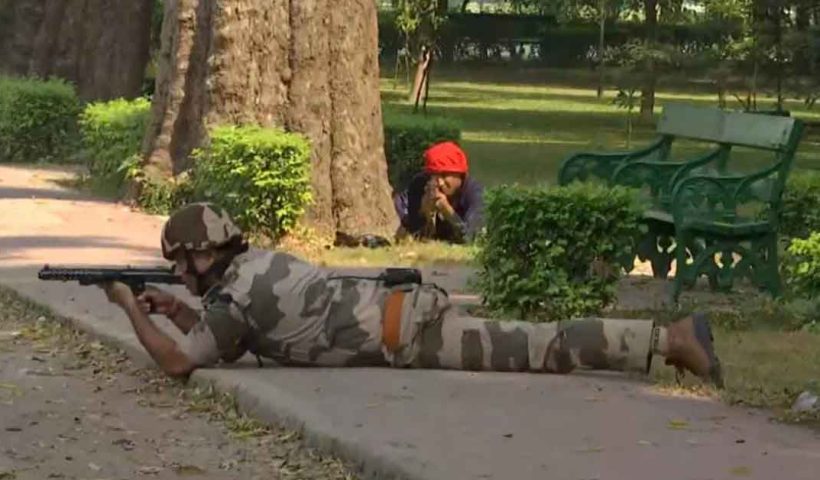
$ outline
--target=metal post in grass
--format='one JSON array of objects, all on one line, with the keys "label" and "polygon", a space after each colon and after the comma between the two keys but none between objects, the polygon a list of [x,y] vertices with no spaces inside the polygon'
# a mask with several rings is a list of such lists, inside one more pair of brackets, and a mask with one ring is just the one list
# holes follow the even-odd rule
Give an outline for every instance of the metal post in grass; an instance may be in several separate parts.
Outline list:
[{"label": "metal post in grass", "polygon": [[432,48],[426,46],[422,46],[421,62],[419,67],[421,74],[419,79],[417,80],[414,93],[414,108],[413,113],[417,113],[419,104],[421,97],[423,91],[424,93],[424,97],[423,110],[426,116],[427,108],[427,101],[429,93],[429,77],[432,64]]},{"label": "metal post in grass", "polygon": [[599,74],[597,92],[597,98],[601,99],[603,94],[604,74],[604,63],[605,59],[604,54],[605,38],[606,0],[599,0],[599,13],[600,17],[599,22],[599,33],[598,66]]}]

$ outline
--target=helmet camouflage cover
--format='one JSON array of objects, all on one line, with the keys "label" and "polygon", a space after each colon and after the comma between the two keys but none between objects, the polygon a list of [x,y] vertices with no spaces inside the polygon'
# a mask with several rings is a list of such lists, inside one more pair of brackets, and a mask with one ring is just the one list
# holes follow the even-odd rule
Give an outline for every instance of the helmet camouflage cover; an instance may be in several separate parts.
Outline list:
[{"label": "helmet camouflage cover", "polygon": [[174,212],[163,226],[161,238],[162,244],[162,252],[165,259],[172,260],[177,251],[181,248],[188,250],[202,250],[219,247],[227,244],[233,240],[242,237],[242,231],[232,220],[225,210],[211,203],[192,203]]}]

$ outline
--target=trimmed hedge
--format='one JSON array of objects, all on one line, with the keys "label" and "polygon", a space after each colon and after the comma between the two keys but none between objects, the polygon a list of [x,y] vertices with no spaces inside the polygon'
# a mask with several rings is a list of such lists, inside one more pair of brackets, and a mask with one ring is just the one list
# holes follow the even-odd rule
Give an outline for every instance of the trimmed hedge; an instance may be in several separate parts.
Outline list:
[{"label": "trimmed hedge", "polygon": [[264,234],[275,241],[280,239],[294,227],[312,199],[310,177],[310,146],[308,140],[302,136],[277,130],[251,126],[223,126],[211,130],[209,146],[194,151],[193,156],[196,162],[192,172],[191,186],[194,198],[214,202],[223,206],[242,227],[248,231]]},{"label": "trimmed hedge", "polygon": [[641,209],[635,192],[621,187],[609,188],[594,184],[576,183],[568,186],[551,188],[507,186],[490,189],[486,196],[486,232],[480,240],[478,285],[488,307],[495,312],[518,315],[522,319],[534,321],[556,321],[598,312],[615,298],[615,288],[622,266],[630,269],[634,243],[640,232],[639,222]]},{"label": "trimmed hedge", "polygon": [[151,102],[143,97],[133,100],[117,99],[112,101],[91,103],[85,109],[80,118],[80,129],[86,161],[92,176],[114,182],[120,187],[126,177],[123,168],[124,163],[139,153],[142,140],[150,116]]},{"label": "trimmed hedge", "polygon": [[783,193],[783,208],[781,218],[781,234],[788,238],[807,238],[811,232],[820,231],[820,172],[804,172],[792,172]]},{"label": "trimmed hedge", "polygon": [[786,282],[789,288],[790,292],[798,296],[809,297],[817,297],[820,293],[820,230],[803,239],[799,238],[793,239],[788,247],[784,267],[786,274]]},{"label": "trimmed hedge", "polygon": [[785,282],[787,286],[788,300],[785,306],[787,313],[786,318],[789,327],[820,332],[820,231],[816,231],[806,238],[796,238],[792,240],[787,250],[783,266]]},{"label": "trimmed hedge", "polygon": [[384,123],[385,152],[387,160],[389,181],[394,190],[403,190],[410,181],[423,167],[423,153],[430,146],[437,142],[450,140],[458,142],[461,137],[460,127],[453,121],[441,118],[407,114],[385,114]]},{"label": "trimmed hedge", "polygon": [[61,80],[44,80],[0,76],[0,161],[20,162],[63,161],[75,153],[78,145],[77,120],[81,110],[80,102],[72,86]]}]

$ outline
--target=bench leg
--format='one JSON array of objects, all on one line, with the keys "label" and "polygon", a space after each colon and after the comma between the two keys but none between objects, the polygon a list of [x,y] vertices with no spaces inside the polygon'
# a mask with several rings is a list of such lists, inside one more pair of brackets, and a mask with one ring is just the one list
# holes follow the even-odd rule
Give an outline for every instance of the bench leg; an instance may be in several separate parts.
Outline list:
[{"label": "bench leg", "polygon": [[678,303],[679,297],[685,284],[690,284],[690,280],[694,280],[692,268],[694,264],[695,256],[692,256],[692,264],[689,263],[689,254],[688,249],[684,247],[690,244],[693,238],[690,232],[684,231],[677,231],[675,237],[675,241],[677,248],[675,250],[676,272],[673,285],[672,300],[674,304]]},{"label": "bench leg", "polygon": [[761,288],[769,292],[775,299],[782,295],[782,284],[779,269],[779,262],[777,234],[771,234],[759,240],[752,241],[752,250],[755,256],[756,264],[752,272],[754,282]]},{"label": "bench leg", "polygon": [[[676,271],[673,293],[673,302],[677,303],[680,294],[684,288],[690,288],[694,287],[700,274],[707,276],[711,289],[719,289],[725,285],[725,278],[721,277],[722,271],[714,259],[716,253],[722,251],[724,246],[709,238],[702,238],[690,231],[679,231],[675,237],[676,245],[675,249]],[[731,288],[731,279],[729,279],[729,288]]]},{"label": "bench leg", "polygon": [[675,243],[673,242],[675,234],[673,225],[651,220],[647,220],[645,224],[646,231],[643,235],[638,244],[636,254],[641,261],[649,261],[652,267],[653,274],[653,278],[666,279],[671,268],[672,261],[675,259]]},{"label": "bench leg", "polygon": [[746,277],[758,287],[767,291],[775,298],[782,294],[782,287],[779,271],[777,244],[777,236],[773,234],[751,239],[735,238],[718,238],[702,237],[691,232],[682,232],[676,238],[680,245],[685,245],[685,251],[678,250],[676,257],[677,264],[676,287],[678,294],[682,288],[693,286],[700,275],[708,276],[710,288],[715,291],[728,292],[732,290],[736,277]]}]

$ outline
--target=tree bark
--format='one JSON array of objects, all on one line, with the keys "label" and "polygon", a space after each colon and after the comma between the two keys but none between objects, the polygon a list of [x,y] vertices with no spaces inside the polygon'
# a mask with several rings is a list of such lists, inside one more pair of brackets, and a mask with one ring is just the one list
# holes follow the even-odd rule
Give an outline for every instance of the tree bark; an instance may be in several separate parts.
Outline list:
[{"label": "tree bark", "polygon": [[[646,69],[644,73],[644,83],[641,93],[641,101],[640,110],[641,120],[645,122],[651,122],[653,117],[655,100],[655,94],[657,79],[657,75],[655,62],[651,59],[646,62]],[[650,48],[655,48],[657,43],[657,0],[644,0],[646,35],[647,43]]]},{"label": "tree bark", "polygon": [[398,224],[391,202],[384,151],[377,54],[377,20],[375,3],[369,0],[167,0],[152,121],[144,141],[144,160],[147,173],[166,177],[188,170],[191,150],[206,143],[208,127],[222,123],[251,123],[303,133],[312,144],[312,183],[314,200],[306,219],[323,233],[338,231],[355,235],[366,233],[393,235]]},{"label": "tree bark", "polygon": [[338,231],[355,234],[371,232],[392,235],[398,227],[398,220],[391,199],[385,156],[379,80],[377,10],[373,0],[345,0],[334,5],[330,10],[332,47],[331,54],[331,96],[333,104],[331,181],[333,185],[333,211]]},{"label": "tree bark", "polygon": [[17,75],[31,75],[43,78],[54,76],[68,80],[76,85],[79,96],[85,100],[110,99],[120,97],[135,97],[140,94],[149,54],[151,18],[154,0],[123,1],[105,0],[8,0],[0,5],[5,19],[0,29],[5,52],[0,57],[0,71]]}]

